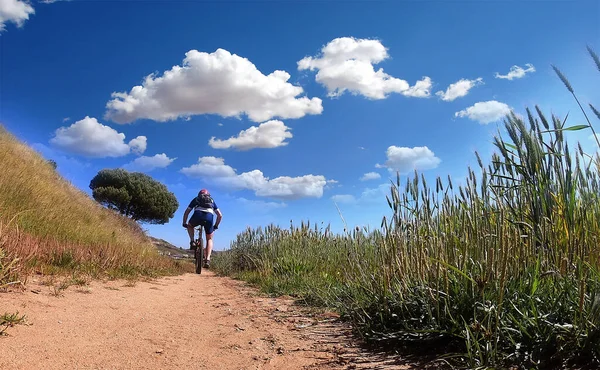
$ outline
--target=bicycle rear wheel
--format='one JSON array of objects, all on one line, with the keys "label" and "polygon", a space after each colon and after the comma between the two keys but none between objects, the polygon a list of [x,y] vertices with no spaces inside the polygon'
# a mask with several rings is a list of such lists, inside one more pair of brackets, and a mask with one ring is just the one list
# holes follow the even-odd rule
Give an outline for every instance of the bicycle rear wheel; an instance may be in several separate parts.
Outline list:
[{"label": "bicycle rear wheel", "polygon": [[197,242],[195,253],[195,271],[197,274],[201,274],[203,261],[203,252],[201,242],[199,246]]},{"label": "bicycle rear wheel", "polygon": [[204,261],[203,245],[202,232],[202,228],[200,228],[199,231],[199,236],[195,244],[196,244],[195,255],[194,253],[195,259],[195,270],[196,274],[201,274],[202,268]]}]

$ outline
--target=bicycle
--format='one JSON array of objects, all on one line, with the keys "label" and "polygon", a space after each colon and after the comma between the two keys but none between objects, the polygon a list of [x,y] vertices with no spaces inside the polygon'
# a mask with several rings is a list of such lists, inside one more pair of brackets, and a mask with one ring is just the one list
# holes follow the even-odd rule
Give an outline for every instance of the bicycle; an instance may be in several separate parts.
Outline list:
[{"label": "bicycle", "polygon": [[204,245],[202,235],[203,228],[200,224],[198,227],[194,228],[199,234],[198,238],[194,240],[195,250],[194,256],[195,262],[195,271],[197,274],[201,274],[203,263],[204,265]]}]

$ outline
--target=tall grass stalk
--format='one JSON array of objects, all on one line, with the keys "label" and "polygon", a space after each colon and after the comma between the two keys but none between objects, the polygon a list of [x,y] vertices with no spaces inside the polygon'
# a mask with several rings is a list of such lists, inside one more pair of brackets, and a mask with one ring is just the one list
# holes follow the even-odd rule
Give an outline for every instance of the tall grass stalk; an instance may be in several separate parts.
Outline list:
[{"label": "tall grass stalk", "polygon": [[[600,167],[596,156],[586,155],[580,145],[573,148],[566,139],[567,132],[593,128],[592,124],[567,127],[567,119],[546,115],[537,107],[524,118],[512,113],[504,121],[505,134],[497,133],[494,142],[496,151],[486,163],[476,152],[479,169],[469,168],[466,183],[456,188],[449,179],[437,178],[432,187],[417,172],[403,184],[398,176],[390,186],[387,199],[392,215],[384,217],[379,230],[356,229],[340,235],[332,235],[329,229],[306,223],[287,229],[270,226],[240,233],[228,251],[215,258],[215,266],[222,273],[235,275],[257,283],[269,292],[293,294],[309,302],[333,307],[355,323],[357,334],[369,342],[393,346],[428,343],[448,353],[447,360],[466,368],[517,366],[524,368],[558,367],[563,364],[600,364]],[[580,105],[571,84],[556,67],[556,72]]]}]

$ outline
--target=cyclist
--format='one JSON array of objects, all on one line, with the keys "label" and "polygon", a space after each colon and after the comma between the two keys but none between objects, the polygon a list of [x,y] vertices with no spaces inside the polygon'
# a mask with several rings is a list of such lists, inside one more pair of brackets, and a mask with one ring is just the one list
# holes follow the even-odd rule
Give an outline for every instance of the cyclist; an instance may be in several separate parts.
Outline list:
[{"label": "cyclist", "polygon": [[[195,198],[191,201],[186,210],[183,217],[183,227],[187,229],[190,239],[190,250],[195,250],[194,235],[194,228],[200,225],[204,228],[206,236],[206,247],[204,259],[205,261],[204,266],[208,268],[210,265],[210,259],[213,246],[213,236],[214,230],[218,229],[220,223],[222,218],[222,214],[214,200],[206,189],[202,189]],[[187,221],[189,213],[193,210],[195,211],[189,221]],[[216,221],[213,226],[213,220],[216,213]]]}]

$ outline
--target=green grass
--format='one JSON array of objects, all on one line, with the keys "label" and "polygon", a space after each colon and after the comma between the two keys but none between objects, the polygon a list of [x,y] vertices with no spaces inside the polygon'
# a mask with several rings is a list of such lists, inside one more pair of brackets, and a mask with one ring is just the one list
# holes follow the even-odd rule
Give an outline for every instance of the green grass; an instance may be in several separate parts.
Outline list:
[{"label": "green grass", "polygon": [[[498,133],[495,139],[496,153],[486,161],[476,154],[480,169],[470,169],[465,185],[455,186],[450,179],[437,178],[434,184],[427,184],[425,178],[417,173],[402,184],[399,177],[390,186],[388,201],[392,216],[383,218],[380,230],[358,229],[339,235],[307,223],[286,229],[270,226],[240,233],[230,249],[213,260],[216,271],[253,282],[272,294],[290,294],[310,304],[332,307],[353,323],[357,334],[370,343],[397,349],[412,346],[422,353],[425,349],[446,354],[440,356],[455,366],[469,368],[503,368],[513,365],[523,368],[551,368],[584,365],[600,367],[600,156],[584,153],[580,146],[571,147],[565,137],[570,131],[594,130],[592,124],[569,126],[566,118],[548,117],[537,107],[524,118],[511,114],[505,119],[506,137]],[[559,77],[577,100],[573,88],[557,68]],[[590,110],[600,118],[597,110],[591,105]]]},{"label": "green grass", "polygon": [[26,317],[25,315],[21,315],[20,316],[18,312],[14,313],[5,313],[2,315],[0,315],[0,335],[6,334],[5,333],[8,328],[18,324],[23,324],[25,321]]},{"label": "green grass", "polygon": [[125,277],[170,275],[192,270],[192,265],[161,256],[137,223],[101,206],[85,193],[77,189],[61,177],[49,162],[33,150],[17,140],[0,125],[0,162],[2,166],[0,173],[0,289],[25,284],[28,275],[34,271],[44,274],[68,274],[75,271],[94,277],[105,275],[116,278]]}]

